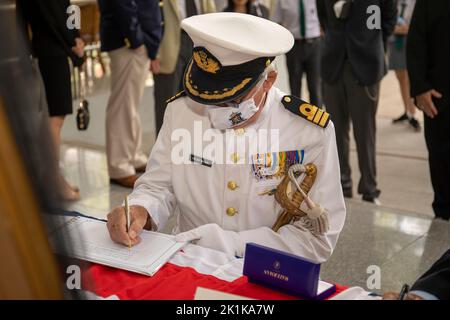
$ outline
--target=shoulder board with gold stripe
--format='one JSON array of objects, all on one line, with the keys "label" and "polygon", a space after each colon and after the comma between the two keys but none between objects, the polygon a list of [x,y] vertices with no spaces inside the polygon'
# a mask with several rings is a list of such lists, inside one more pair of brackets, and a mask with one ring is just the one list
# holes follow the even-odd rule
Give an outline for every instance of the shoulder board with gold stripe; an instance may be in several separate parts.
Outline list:
[{"label": "shoulder board with gold stripe", "polygon": [[323,128],[326,128],[330,120],[330,114],[317,107],[306,102],[297,97],[291,95],[287,95],[282,98],[282,102],[285,108],[297,115]]},{"label": "shoulder board with gold stripe", "polygon": [[184,90],[181,91],[172,97],[167,100],[166,99],[166,103],[170,103],[179,98],[180,97],[185,96],[186,94]]}]

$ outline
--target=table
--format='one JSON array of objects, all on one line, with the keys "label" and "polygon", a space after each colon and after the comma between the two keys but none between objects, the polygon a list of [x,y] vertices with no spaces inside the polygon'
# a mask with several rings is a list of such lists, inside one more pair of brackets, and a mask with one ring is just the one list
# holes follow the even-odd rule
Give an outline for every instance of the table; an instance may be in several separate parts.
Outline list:
[{"label": "table", "polygon": [[[249,283],[246,277],[242,275],[243,259],[228,256],[224,253],[192,244],[189,244],[171,258],[169,262],[152,277],[137,274],[122,270],[95,264],[91,265],[83,277],[84,289],[94,293],[101,297],[105,298],[116,295],[119,299],[154,300],[192,300],[198,286],[221,291],[255,299],[268,300],[294,300],[298,298],[255,284]],[[331,298],[336,300],[343,299],[374,299],[367,292],[360,288],[350,288],[337,284],[337,293]]]}]

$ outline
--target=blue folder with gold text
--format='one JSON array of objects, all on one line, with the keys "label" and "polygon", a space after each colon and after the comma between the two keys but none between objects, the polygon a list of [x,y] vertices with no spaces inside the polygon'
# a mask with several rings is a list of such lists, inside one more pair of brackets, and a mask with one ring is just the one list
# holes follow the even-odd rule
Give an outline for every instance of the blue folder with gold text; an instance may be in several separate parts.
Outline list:
[{"label": "blue folder with gold text", "polygon": [[287,293],[293,295],[308,299],[322,300],[328,297],[336,291],[335,285],[319,280],[320,270],[320,264],[312,262],[307,259],[292,254],[253,243],[248,243],[246,247],[243,273],[247,276],[249,281],[273,288]]}]

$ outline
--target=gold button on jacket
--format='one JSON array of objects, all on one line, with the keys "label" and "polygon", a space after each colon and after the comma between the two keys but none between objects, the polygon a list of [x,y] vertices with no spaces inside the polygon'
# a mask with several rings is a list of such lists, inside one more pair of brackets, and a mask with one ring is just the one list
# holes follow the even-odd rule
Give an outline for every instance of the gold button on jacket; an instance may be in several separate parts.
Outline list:
[{"label": "gold button on jacket", "polygon": [[229,181],[227,185],[228,189],[233,190],[234,190],[238,187],[236,183],[237,182],[231,181]]},{"label": "gold button on jacket", "polygon": [[240,158],[238,153],[234,152],[236,153],[232,153],[231,156],[231,160],[235,163],[237,163],[238,162]]},{"label": "gold button on jacket", "polygon": [[232,207],[228,208],[227,207],[226,213],[227,215],[232,217],[233,216],[237,213],[236,209],[234,208],[230,208]]}]

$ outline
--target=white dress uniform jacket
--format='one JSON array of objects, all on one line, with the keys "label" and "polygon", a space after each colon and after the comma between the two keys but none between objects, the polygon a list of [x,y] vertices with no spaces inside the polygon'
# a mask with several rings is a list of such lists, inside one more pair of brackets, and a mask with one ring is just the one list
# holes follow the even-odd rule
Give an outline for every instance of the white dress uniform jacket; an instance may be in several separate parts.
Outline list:
[{"label": "white dress uniform jacket", "polygon": [[[328,211],[330,228],[326,234],[319,236],[313,234],[300,220],[282,227],[275,233],[271,228],[282,209],[272,195],[261,195],[264,191],[275,188],[283,177],[257,179],[250,159],[255,159],[254,154],[245,155],[249,148],[224,146],[223,155],[230,163],[221,164],[212,156],[208,154],[207,145],[211,145],[211,141],[202,141],[203,151],[193,141],[202,139],[202,134],[209,130],[225,138],[225,132],[211,128],[210,120],[205,111],[208,106],[197,103],[187,97],[181,97],[168,104],[165,114],[164,123],[150,156],[146,172],[139,178],[129,199],[129,205],[139,205],[145,207],[159,230],[163,228],[170,217],[176,212],[176,225],[173,233],[184,232],[198,227],[199,240],[198,244],[227,252],[242,257],[247,242],[253,242],[295,254],[319,262],[326,261],[332,253],[344,224],[346,211],[340,183],[340,175],[334,128],[331,120],[326,128],[320,127],[287,110],[281,102],[285,94],[273,86],[268,93],[264,107],[257,122],[246,129],[244,136],[240,130],[231,131],[235,139],[249,139],[251,144],[256,143],[257,136],[252,129],[278,132],[279,143],[272,145],[264,160],[274,151],[297,153],[302,164],[315,163],[318,173],[315,183],[309,193],[310,198]],[[185,164],[177,164],[172,154],[182,154]],[[191,155],[204,160],[203,164],[193,160]],[[191,137],[183,140],[179,137],[184,134]],[[201,123],[201,130],[197,129]],[[184,147],[185,152],[180,151]]]}]

